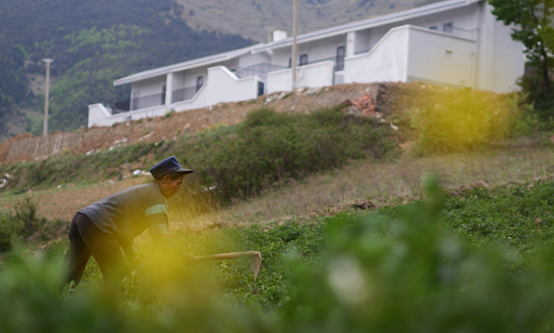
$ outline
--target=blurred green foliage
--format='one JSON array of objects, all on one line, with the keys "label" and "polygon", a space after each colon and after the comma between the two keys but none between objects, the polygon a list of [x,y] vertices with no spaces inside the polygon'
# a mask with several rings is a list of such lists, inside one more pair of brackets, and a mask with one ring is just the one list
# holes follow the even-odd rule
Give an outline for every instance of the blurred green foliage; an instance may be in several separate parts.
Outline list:
[{"label": "blurred green foliage", "polygon": [[410,101],[408,116],[417,137],[419,146],[423,152],[442,152],[471,150],[484,147],[489,143],[520,135],[527,135],[539,128],[539,122],[531,107],[524,103],[524,96],[517,93],[509,95],[500,95],[487,92],[468,89],[452,89],[440,87],[428,86]]},{"label": "blurred green foliage", "polygon": [[[551,183],[538,183],[533,186],[509,186],[493,190],[473,189],[456,196],[443,192],[434,177],[427,177],[424,200],[402,205],[387,207],[374,212],[348,212],[313,220],[291,219],[273,224],[199,230],[185,229],[175,236],[184,250],[197,254],[246,250],[260,250],[265,260],[258,280],[254,283],[246,261],[239,260],[205,263],[187,267],[174,263],[162,269],[147,271],[128,279],[118,297],[95,286],[99,276],[96,268],[89,269],[83,285],[71,294],[59,293],[61,252],[53,251],[31,259],[14,251],[0,272],[0,329],[4,332],[82,331],[91,332],[337,332],[456,332],[464,331],[548,332],[553,330],[554,296],[552,255],[554,248],[550,235],[554,225],[545,223],[537,230],[535,216],[549,213],[548,202],[554,187]],[[505,240],[517,233],[530,233],[532,237],[520,237],[516,244]],[[467,226],[494,225],[488,234]],[[512,222],[524,217],[519,229]],[[506,208],[510,195],[513,203]]]}]

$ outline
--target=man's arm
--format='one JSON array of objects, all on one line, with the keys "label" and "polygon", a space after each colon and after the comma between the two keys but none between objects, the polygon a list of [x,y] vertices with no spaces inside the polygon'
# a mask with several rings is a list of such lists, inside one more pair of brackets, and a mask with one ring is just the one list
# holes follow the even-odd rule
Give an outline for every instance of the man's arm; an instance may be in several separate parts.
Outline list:
[{"label": "man's arm", "polygon": [[168,250],[171,248],[170,241],[168,237],[168,226],[164,222],[159,224],[153,224],[148,227],[150,234],[155,245],[159,248],[163,250]]},{"label": "man's arm", "polygon": [[134,245],[134,242],[133,242],[126,244],[122,244],[121,246],[128,260],[131,264],[136,265],[136,263],[139,259],[136,249]]},{"label": "man's arm", "polygon": [[[164,224],[153,224],[148,227],[150,233],[153,241],[156,246],[163,251],[178,251],[177,247],[173,245],[168,236],[168,228],[167,224],[163,223]],[[182,253],[185,260],[191,262],[196,261],[196,257],[188,253]]]}]

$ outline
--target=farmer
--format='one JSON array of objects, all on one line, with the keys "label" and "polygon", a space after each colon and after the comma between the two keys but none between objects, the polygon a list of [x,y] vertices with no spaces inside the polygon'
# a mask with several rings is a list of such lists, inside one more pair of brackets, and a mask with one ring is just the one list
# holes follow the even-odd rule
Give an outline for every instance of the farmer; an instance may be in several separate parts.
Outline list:
[{"label": "farmer", "polygon": [[165,199],[169,199],[177,193],[185,175],[193,172],[193,170],[183,169],[176,158],[172,156],[160,162],[151,168],[150,172],[154,178],[154,182],[133,186],[114,194],[78,211],[71,222],[69,234],[69,248],[66,254],[65,261],[67,272],[65,283],[74,281],[75,285],[80,283],[86,264],[92,254],[100,268],[106,284],[117,287],[128,272],[128,267],[125,263],[120,247],[122,247],[128,261],[135,267],[141,263],[134,246],[134,239],[148,228],[154,243],[158,248],[165,250],[169,248],[167,239],[168,227],[167,209]]}]

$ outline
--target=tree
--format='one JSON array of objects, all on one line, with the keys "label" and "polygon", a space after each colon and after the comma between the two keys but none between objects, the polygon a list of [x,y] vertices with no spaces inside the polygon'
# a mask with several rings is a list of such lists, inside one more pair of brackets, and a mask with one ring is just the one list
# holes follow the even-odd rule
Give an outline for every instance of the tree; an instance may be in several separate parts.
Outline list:
[{"label": "tree", "polygon": [[507,25],[514,24],[511,35],[513,40],[522,42],[525,47],[525,51],[529,66],[537,70],[542,79],[542,88],[545,95],[550,95],[552,91],[550,76],[550,69],[554,63],[553,53],[554,49],[554,30],[552,24],[554,4],[554,0],[489,0],[489,2],[494,8],[492,12],[497,18]]}]

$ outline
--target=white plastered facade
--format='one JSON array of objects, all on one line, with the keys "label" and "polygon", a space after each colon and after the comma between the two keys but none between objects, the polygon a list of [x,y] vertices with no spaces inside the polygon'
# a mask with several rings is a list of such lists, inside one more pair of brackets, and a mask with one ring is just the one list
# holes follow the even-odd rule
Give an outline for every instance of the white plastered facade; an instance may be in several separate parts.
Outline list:
[{"label": "white plastered facade", "polygon": [[[417,8],[309,33],[298,36],[297,80],[296,87],[321,87],[344,83],[400,82],[421,81],[456,87],[466,87],[502,93],[516,90],[516,79],[523,75],[524,67],[523,45],[512,40],[510,36],[511,27],[496,21],[487,2],[483,0],[449,0]],[[170,111],[179,112],[208,106],[223,102],[233,102],[254,99],[258,95],[293,90],[291,59],[292,38],[279,35],[274,41],[216,55],[138,73],[115,81],[114,85],[131,84],[131,98],[126,111],[120,112],[114,107],[95,104],[89,106],[89,126],[97,125],[104,126],[132,119],[162,115]]]}]

